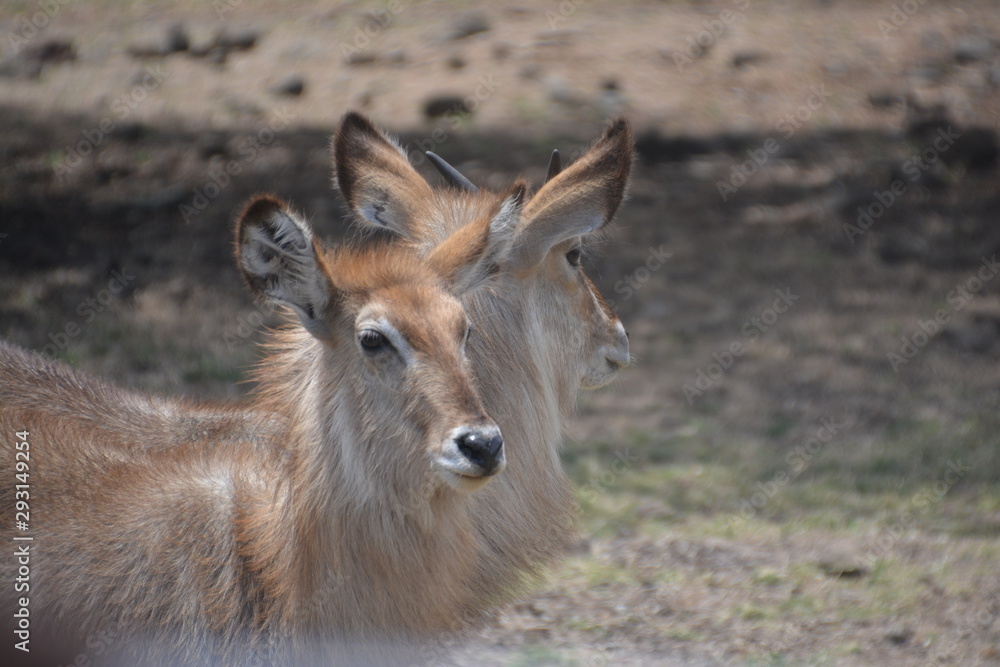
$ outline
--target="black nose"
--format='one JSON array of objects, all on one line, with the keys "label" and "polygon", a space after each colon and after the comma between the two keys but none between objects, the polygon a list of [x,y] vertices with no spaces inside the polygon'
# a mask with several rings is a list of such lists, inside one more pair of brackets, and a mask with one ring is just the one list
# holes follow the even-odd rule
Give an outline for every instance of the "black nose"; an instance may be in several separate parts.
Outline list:
[{"label": "black nose", "polygon": [[473,464],[482,469],[484,475],[493,474],[499,466],[503,458],[503,440],[500,434],[488,434],[475,431],[468,431],[457,436],[455,441],[460,453]]}]

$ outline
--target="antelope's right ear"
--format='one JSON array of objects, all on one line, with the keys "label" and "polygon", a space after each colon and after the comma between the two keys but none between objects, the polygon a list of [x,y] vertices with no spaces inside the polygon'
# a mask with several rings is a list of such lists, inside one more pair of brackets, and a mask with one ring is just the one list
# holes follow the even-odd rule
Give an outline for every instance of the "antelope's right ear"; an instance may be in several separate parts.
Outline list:
[{"label": "antelope's right ear", "polygon": [[254,198],[237,218],[235,236],[237,262],[246,283],[256,298],[278,302],[291,308],[298,316],[305,328],[318,338],[326,338],[328,333],[325,315],[329,304],[333,301],[334,287],[319,257],[320,246],[307,223],[294,214],[284,202],[266,195]]},{"label": "antelope's right ear", "polygon": [[603,135],[587,153],[565,170],[551,177],[524,207],[523,222],[515,243],[511,264],[517,270],[529,269],[538,265],[555,245],[570,238],[587,235],[601,228],[610,222],[625,194],[633,159],[634,141],[630,125],[623,117],[611,123]]},{"label": "antelope's right ear", "polygon": [[361,219],[376,227],[390,230],[405,237],[414,238],[414,223],[433,200],[432,189],[410,164],[400,146],[379,130],[364,116],[356,112],[349,112],[342,120],[333,138],[332,146],[335,181],[346,202]]}]

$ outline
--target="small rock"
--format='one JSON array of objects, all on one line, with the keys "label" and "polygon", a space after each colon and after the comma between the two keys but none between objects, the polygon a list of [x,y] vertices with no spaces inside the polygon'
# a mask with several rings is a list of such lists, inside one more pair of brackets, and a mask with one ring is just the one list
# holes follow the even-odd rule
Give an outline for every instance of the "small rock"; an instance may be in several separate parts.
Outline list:
[{"label": "small rock", "polygon": [[763,62],[769,58],[768,54],[760,52],[737,52],[732,57],[731,62],[731,66],[736,69],[740,69]]},{"label": "small rock", "polygon": [[181,23],[175,23],[168,29],[166,37],[166,46],[171,53],[183,52],[188,50],[190,46],[190,40],[183,24]]},{"label": "small rock", "polygon": [[976,35],[968,35],[958,38],[956,41],[953,54],[956,61],[960,63],[967,63],[985,60],[989,57],[992,51],[992,46],[990,42],[987,38]]},{"label": "small rock", "polygon": [[467,64],[466,60],[462,56],[458,54],[453,54],[448,58],[446,62],[447,66],[451,69],[458,70],[463,69]]},{"label": "small rock", "polygon": [[432,119],[454,114],[468,114],[470,111],[463,98],[455,96],[438,96],[427,101],[424,106],[424,114],[428,119]]},{"label": "small rock", "polygon": [[280,82],[271,89],[271,93],[278,96],[296,97],[302,95],[305,89],[305,82],[302,76],[296,75],[291,75]]},{"label": "small rock", "polygon": [[894,626],[886,631],[885,638],[892,643],[898,645],[904,644],[912,637],[913,633],[910,629],[904,626]]},{"label": "small rock", "polygon": [[216,35],[215,44],[220,47],[228,51],[243,51],[252,49],[256,44],[260,34],[257,30],[250,28],[232,31],[222,30]]},{"label": "small rock", "polygon": [[349,66],[360,66],[372,64],[377,61],[377,57],[374,53],[366,51],[359,51],[361,50],[353,52],[347,57],[346,62]]},{"label": "small rock", "polygon": [[175,23],[167,30],[166,34],[158,38],[154,37],[146,40],[133,43],[126,48],[126,52],[134,58],[140,59],[169,56],[174,53],[188,51],[190,47],[190,41],[183,25],[179,23]]},{"label": "small rock", "polygon": [[26,48],[24,54],[25,58],[44,64],[49,64],[76,61],[77,56],[75,47],[72,41],[68,39],[52,38],[41,42],[40,44]]},{"label": "small rock", "polygon": [[472,35],[490,30],[490,23],[486,14],[479,11],[472,11],[464,14],[457,18],[451,29],[448,37],[452,40],[463,39]]}]

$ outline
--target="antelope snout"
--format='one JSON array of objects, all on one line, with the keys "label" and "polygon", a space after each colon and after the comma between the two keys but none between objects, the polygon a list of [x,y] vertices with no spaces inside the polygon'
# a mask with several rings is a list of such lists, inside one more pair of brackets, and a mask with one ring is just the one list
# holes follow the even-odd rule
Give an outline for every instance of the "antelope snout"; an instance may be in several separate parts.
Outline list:
[{"label": "antelope snout", "polygon": [[503,440],[499,427],[492,424],[478,426],[465,426],[454,429],[444,444],[442,453],[436,461],[451,485],[461,490],[473,490],[486,482],[489,478],[502,472],[506,465]]},{"label": "antelope snout", "polygon": [[616,323],[612,343],[608,345],[604,346],[602,350],[609,365],[614,372],[622,369],[629,365],[630,361],[629,341],[628,334],[620,321]]},{"label": "antelope snout", "polygon": [[455,442],[460,453],[474,466],[482,470],[485,477],[501,471],[505,464],[502,437],[498,429],[494,428],[490,433],[482,430],[471,430],[457,436]]}]

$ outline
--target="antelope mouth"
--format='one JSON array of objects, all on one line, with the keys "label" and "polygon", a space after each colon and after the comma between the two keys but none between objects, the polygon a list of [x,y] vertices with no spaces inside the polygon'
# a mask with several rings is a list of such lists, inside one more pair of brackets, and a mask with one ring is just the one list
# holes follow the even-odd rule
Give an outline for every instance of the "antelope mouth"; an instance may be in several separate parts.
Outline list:
[{"label": "antelope mouth", "polygon": [[436,459],[435,466],[443,479],[451,488],[463,492],[473,492],[483,487],[495,476],[505,468],[505,462],[502,458],[492,470],[487,471],[464,460],[457,459],[446,454]]},{"label": "antelope mouth", "polygon": [[446,469],[441,469],[442,476],[447,485],[457,491],[464,493],[472,493],[486,486],[492,478],[492,475],[486,476],[474,476],[453,471]]}]

